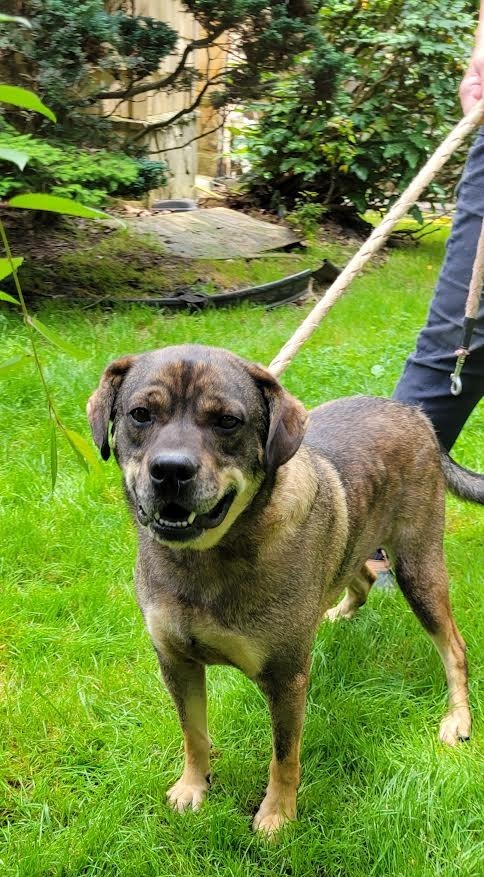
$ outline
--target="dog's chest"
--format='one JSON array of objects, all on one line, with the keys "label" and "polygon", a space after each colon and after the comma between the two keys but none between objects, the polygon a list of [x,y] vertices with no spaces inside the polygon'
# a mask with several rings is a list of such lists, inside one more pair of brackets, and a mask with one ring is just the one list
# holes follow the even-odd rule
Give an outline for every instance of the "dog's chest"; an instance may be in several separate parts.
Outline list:
[{"label": "dog's chest", "polygon": [[165,603],[149,607],[145,612],[145,621],[154,645],[160,652],[201,661],[208,664],[230,664],[237,667],[249,677],[255,677],[260,673],[266,656],[262,644],[255,639],[238,631],[221,625],[209,612],[196,608],[187,608],[176,603]]}]

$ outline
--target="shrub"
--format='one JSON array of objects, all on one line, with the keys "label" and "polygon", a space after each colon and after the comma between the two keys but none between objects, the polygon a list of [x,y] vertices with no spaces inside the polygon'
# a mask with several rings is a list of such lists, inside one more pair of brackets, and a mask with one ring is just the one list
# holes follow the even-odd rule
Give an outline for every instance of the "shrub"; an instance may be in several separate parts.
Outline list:
[{"label": "shrub", "polygon": [[[73,4],[70,0],[27,0],[22,4],[22,13],[31,22],[31,29],[8,27],[0,34],[0,56],[3,77],[9,81],[33,88],[57,115],[56,137],[65,142],[106,146],[106,139],[114,133],[109,120],[103,118],[102,111],[96,115],[86,115],[90,92],[109,79],[135,82],[156,71],[162,59],[170,53],[176,44],[178,35],[169,25],[145,16],[129,16],[120,8],[110,12],[103,0],[79,0]],[[33,119],[6,107],[7,118],[20,130],[32,130]],[[19,4],[13,0],[6,0],[7,11],[18,11]],[[36,132],[46,130],[46,120],[35,119]],[[128,4],[118,3],[119,8]]]},{"label": "shrub", "polygon": [[[470,50],[475,4],[462,0],[443,5],[439,0],[377,0],[355,4],[352,0],[329,0],[320,11],[320,30],[326,42],[301,57],[296,71],[268,80],[267,97],[253,107],[261,114],[259,124],[247,131],[247,156],[252,166],[245,182],[257,202],[276,208],[282,203],[291,208],[306,190],[316,194],[320,206],[333,211],[349,209],[352,213],[384,208],[404,189],[459,115],[457,90]],[[437,199],[450,197],[450,185],[434,185],[430,198]]]},{"label": "shrub", "polygon": [[[8,104],[2,110],[5,120],[21,133],[28,133],[47,140],[48,148],[58,144],[117,151],[138,157],[144,153],[146,133],[165,128],[196,110],[204,97],[221,106],[259,94],[267,71],[285,69],[299,53],[311,47],[318,38],[315,14],[321,0],[196,0],[182,0],[181,7],[192,15],[201,28],[192,40],[184,38],[175,65],[163,71],[163,62],[176,48],[180,36],[169,24],[152,17],[136,14],[136,4],[129,0],[26,0],[4,0],[2,7],[6,13],[21,14],[31,23],[29,28],[6,22],[0,31],[0,63],[2,79],[7,83],[30,88],[47,103],[58,119],[54,135],[49,121]],[[185,94],[184,108],[150,121],[148,128],[116,127],[112,117],[113,101],[123,101],[156,89],[168,95],[178,90]],[[71,178],[59,182],[63,191],[84,196],[78,186],[86,188],[88,201],[99,201],[102,192],[111,192],[117,171],[111,158],[112,172],[96,183]],[[135,193],[140,194],[143,186],[158,185],[161,167],[143,161],[134,180]],[[238,47],[221,70],[208,62],[211,47],[230,42]],[[41,165],[36,160],[30,167],[30,179]],[[10,172],[10,187],[19,178],[15,170]],[[35,189],[45,184],[43,169]]]},{"label": "shrub", "polygon": [[147,190],[165,184],[164,163],[132,158],[127,155],[101,150],[79,149],[73,146],[60,146],[27,134],[21,134],[5,124],[0,129],[0,148],[20,150],[29,156],[29,161],[22,173],[14,172],[12,164],[0,161],[0,198],[7,198],[20,192],[39,191],[48,191],[53,195],[72,198],[92,206],[100,205],[110,196],[137,197]]}]

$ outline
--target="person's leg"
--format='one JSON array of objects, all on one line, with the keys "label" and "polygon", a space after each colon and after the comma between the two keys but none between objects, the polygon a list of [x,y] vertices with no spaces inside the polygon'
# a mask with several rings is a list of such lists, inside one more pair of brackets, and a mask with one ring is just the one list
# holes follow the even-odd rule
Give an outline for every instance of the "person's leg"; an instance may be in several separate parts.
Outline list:
[{"label": "person's leg", "polygon": [[[420,406],[431,421],[444,447],[449,451],[472,411],[484,394],[484,298],[481,302],[479,319],[475,328],[471,345],[471,352],[462,371],[462,393],[456,397],[450,393],[450,375],[454,371],[456,360],[455,351],[460,346],[465,308],[476,250],[484,215],[484,128],[481,128],[470,152],[459,187],[455,218],[447,245],[446,254],[431,304],[426,324],[419,335],[415,352],[409,356],[400,379],[393,393],[393,398],[404,403]],[[380,548],[366,563],[377,577],[376,587],[385,587],[392,583],[389,560]]]},{"label": "person's leg", "polygon": [[383,548],[378,548],[374,554],[366,561],[366,566],[375,579],[374,586],[379,589],[392,588],[396,585],[389,557]]},{"label": "person's leg", "polygon": [[455,350],[460,346],[465,306],[479,236],[484,215],[484,128],[481,128],[469,156],[458,191],[456,215],[448,242],[446,254],[425,326],[419,336],[415,352],[409,357],[393,395],[396,400],[413,405],[419,405],[431,420],[444,446],[448,449],[452,447],[468,417],[484,393],[484,299],[482,302],[471,345],[471,351],[461,375],[463,387],[462,393],[455,397],[450,392],[450,375],[455,366]]}]

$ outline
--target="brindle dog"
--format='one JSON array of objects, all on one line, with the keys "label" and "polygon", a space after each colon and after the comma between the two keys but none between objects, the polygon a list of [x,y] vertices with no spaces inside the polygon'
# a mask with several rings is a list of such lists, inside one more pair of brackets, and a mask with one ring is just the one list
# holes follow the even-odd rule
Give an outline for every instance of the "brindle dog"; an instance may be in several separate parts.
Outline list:
[{"label": "brindle dog", "polygon": [[[94,438],[105,460],[109,457],[109,424],[112,420],[112,447],[124,476],[126,494],[138,529],[139,549],[136,573],[137,596],[159,660],[163,677],[176,705],[184,735],[185,763],[183,774],[167,794],[177,810],[201,805],[209,786],[209,741],[206,712],[205,664],[233,664],[258,684],[268,699],[273,731],[273,753],[266,795],[254,820],[254,827],[270,833],[295,817],[300,768],[299,755],[312,643],[321,618],[351,618],[367,598],[373,579],[364,562],[378,546],[385,545],[393,557],[399,586],[442,656],[449,690],[449,710],[440,725],[440,739],[450,745],[469,737],[471,721],[468,703],[465,645],[452,617],[443,554],[445,484],[459,496],[484,503],[484,478],[457,466],[441,451],[431,425],[419,411],[382,398],[355,397],[327,403],[309,413],[264,369],[221,349],[186,345],[118,359],[107,367],[87,406]],[[344,587],[345,595],[335,608],[330,608]]]}]

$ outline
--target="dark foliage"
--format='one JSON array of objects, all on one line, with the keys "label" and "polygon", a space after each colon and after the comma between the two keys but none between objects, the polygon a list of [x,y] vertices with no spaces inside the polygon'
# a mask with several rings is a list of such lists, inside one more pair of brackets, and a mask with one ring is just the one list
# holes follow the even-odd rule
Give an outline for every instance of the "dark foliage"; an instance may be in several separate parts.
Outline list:
[{"label": "dark foliage", "polygon": [[[178,51],[178,35],[170,25],[147,16],[131,15],[132,4],[124,0],[5,0],[2,8],[8,13],[23,16],[31,22],[31,30],[7,23],[0,34],[0,66],[3,82],[31,89],[55,112],[57,119],[55,130],[48,120],[11,106],[3,109],[4,123],[0,135],[8,138],[12,126],[22,135],[35,135],[38,162],[32,161],[29,170],[35,188],[35,170],[39,188],[46,184],[47,164],[40,161],[42,140],[51,149],[62,146],[127,152],[134,159],[142,158],[145,130],[121,136],[111,117],[113,98],[120,101],[138,96],[154,87],[165,93],[178,90],[187,92],[186,108],[176,114],[177,120],[193,111],[205,96],[219,106],[260,96],[267,87],[267,76],[286,69],[301,52],[308,50],[321,39],[315,25],[318,0],[208,0],[186,0],[183,5],[203,27],[201,35]],[[227,66],[214,77],[200,72],[194,65],[195,53],[209,52],[214,45],[228,48]],[[72,168],[53,169],[54,180],[49,180],[49,188],[56,184],[56,173],[62,174],[56,185],[80,197],[88,180],[76,178],[75,160]],[[130,181],[130,193],[160,180],[160,162],[150,164],[145,158],[134,181]],[[94,173],[89,200],[92,204],[102,191],[121,192],[118,186]],[[172,72],[156,75],[163,61],[177,47],[180,61]],[[11,185],[3,186],[5,193],[15,190],[19,177],[10,167]],[[169,127],[173,120],[164,118],[150,125],[150,130]],[[114,169],[115,159],[108,161],[104,155],[104,165],[119,176],[121,167]],[[111,99],[109,113],[104,102]]]},{"label": "dark foliage", "polygon": [[[253,107],[261,114],[260,123],[248,133],[248,155],[252,168],[247,180],[251,198],[264,205],[295,207],[309,201],[323,210],[345,214],[386,207],[409,183],[419,167],[461,115],[456,91],[470,53],[471,36],[475,23],[475,4],[461,0],[446,5],[439,0],[377,0],[371,3],[356,3],[351,0],[330,0],[323,5],[319,18],[322,41],[310,52],[301,56],[296,69],[270,79],[266,96]],[[451,198],[452,173],[432,189],[431,198],[440,199]]]},{"label": "dark foliage", "polygon": [[[178,35],[168,24],[145,16],[132,16],[127,13],[132,4],[120,2],[108,5],[98,0],[7,0],[4,11],[22,15],[32,22],[32,31],[7,25],[0,37],[0,63],[4,80],[31,88],[53,109],[58,118],[57,137],[94,146],[96,137],[105,147],[111,126],[103,116],[101,101],[113,95],[120,99],[138,95],[154,87],[144,79],[159,69],[162,62],[177,45]],[[286,68],[295,56],[312,47],[319,36],[315,26],[315,11],[320,3],[306,0],[216,0],[187,0],[183,5],[204,28],[204,35],[184,47],[179,64],[173,73],[161,75],[154,85],[165,92],[176,89],[190,91],[197,79],[197,93],[207,84],[192,64],[195,51],[209,50],[213,44],[232,46],[227,68],[217,75],[212,95],[219,105],[259,95],[264,88],[267,74]],[[32,131],[32,121],[12,111],[7,118],[20,129]],[[99,115],[86,117],[85,107],[95,107]],[[110,78],[120,85],[110,93],[108,87]],[[36,123],[40,130],[48,124],[40,118]]]}]

